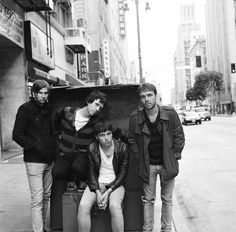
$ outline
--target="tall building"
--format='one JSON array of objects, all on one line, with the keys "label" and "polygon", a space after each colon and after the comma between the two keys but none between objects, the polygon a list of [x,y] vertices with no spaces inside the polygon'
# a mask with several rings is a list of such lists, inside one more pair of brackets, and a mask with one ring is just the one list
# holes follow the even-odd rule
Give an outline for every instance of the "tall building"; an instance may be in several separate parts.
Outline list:
[{"label": "tall building", "polygon": [[220,112],[230,112],[235,111],[236,91],[236,75],[234,69],[235,69],[236,57],[236,26],[235,9],[236,1],[232,0],[207,0],[206,5],[206,24],[207,46],[207,61],[208,70],[218,71],[223,74],[223,87],[220,93],[219,99]]},{"label": "tall building", "polygon": [[[88,56],[87,65],[88,79],[91,83],[97,78],[101,79],[101,84],[105,81],[115,84],[128,83],[130,78],[129,66],[129,62],[127,48],[125,13],[124,0],[115,1],[99,0],[90,1],[82,0],[73,0],[74,12],[74,17],[77,21],[77,26],[83,26],[85,31],[91,37],[91,52]],[[78,25],[80,21],[85,22],[81,25]]]},{"label": "tall building", "polygon": [[189,50],[192,45],[195,38],[199,36],[200,32],[200,24],[196,23],[195,10],[195,5],[192,3],[188,4],[181,4],[180,9],[181,21],[178,27],[177,36],[177,44],[176,51],[174,57],[174,61],[175,83],[175,88],[176,104],[182,106],[186,106],[186,92],[191,86],[191,68],[190,63]]},{"label": "tall building", "polygon": [[199,73],[207,70],[207,64],[206,45],[206,40],[204,36],[200,36],[196,38],[193,41],[193,43],[189,50],[190,67],[191,77],[190,84],[192,88],[196,80],[195,79],[196,75],[199,74]]}]

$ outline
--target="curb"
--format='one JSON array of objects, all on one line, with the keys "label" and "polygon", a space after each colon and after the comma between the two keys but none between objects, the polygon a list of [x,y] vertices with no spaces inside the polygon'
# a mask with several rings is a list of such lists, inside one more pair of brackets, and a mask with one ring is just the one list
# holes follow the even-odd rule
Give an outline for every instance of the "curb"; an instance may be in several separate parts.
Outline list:
[{"label": "curb", "polygon": [[186,221],[183,214],[182,213],[178,202],[175,194],[174,192],[173,199],[173,224],[174,232],[190,232],[188,228],[187,229]]}]

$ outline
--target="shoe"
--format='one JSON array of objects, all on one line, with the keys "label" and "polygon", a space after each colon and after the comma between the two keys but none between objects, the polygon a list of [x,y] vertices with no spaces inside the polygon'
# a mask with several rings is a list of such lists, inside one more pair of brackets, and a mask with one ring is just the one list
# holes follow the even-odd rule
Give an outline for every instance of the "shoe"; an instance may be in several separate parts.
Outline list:
[{"label": "shoe", "polygon": [[77,188],[76,184],[74,183],[76,182],[71,181],[73,182],[68,182],[67,186],[67,190],[70,191],[76,190]]},{"label": "shoe", "polygon": [[79,190],[85,190],[85,189],[87,186],[86,182],[83,182],[81,181],[78,187]]}]

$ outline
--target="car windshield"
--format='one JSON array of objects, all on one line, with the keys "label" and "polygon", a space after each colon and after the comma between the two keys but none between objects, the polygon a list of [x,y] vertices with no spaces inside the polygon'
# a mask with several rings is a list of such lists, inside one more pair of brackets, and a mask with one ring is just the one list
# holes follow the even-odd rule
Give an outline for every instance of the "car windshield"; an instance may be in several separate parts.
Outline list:
[{"label": "car windshield", "polygon": [[195,116],[196,114],[196,112],[194,111],[187,111],[189,112],[185,112],[186,116]]}]

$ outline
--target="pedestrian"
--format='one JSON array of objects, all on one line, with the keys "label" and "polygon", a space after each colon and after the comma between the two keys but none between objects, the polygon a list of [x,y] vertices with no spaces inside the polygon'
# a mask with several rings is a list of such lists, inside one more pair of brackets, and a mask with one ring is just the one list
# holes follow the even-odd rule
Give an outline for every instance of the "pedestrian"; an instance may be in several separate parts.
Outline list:
[{"label": "pedestrian", "polygon": [[143,231],[148,232],[153,231],[154,217],[154,204],[156,197],[156,188],[157,176],[160,175],[161,199],[162,203],[161,216],[161,232],[170,232],[172,228],[172,200],[175,178],[179,173],[178,159],[181,159],[181,155],[185,142],[185,138],[182,126],[176,111],[171,107],[157,105],[157,91],[155,85],[148,83],[143,83],[138,89],[138,93],[141,104],[142,107],[132,113],[131,112],[129,123],[129,137],[128,137],[131,153],[136,159],[137,174],[141,179],[143,183],[143,188],[144,196],[142,196],[144,215]]},{"label": "pedestrian", "polygon": [[90,93],[85,100],[85,104],[82,108],[78,107],[73,107],[67,106],[62,108],[57,111],[54,117],[54,128],[58,138],[58,155],[55,162],[53,170],[53,177],[56,180],[64,180],[68,182],[68,188],[72,189],[76,188],[76,183],[79,188],[82,181],[86,181],[88,169],[88,161],[87,146],[94,141],[94,130],[93,128],[96,122],[100,121],[98,114],[103,108],[107,98],[106,94],[100,91],[96,90]]},{"label": "pedestrian", "polygon": [[113,138],[112,132],[114,128],[111,123],[100,122],[95,125],[96,141],[89,145],[89,166],[88,185],[84,192],[79,207],[78,218],[79,232],[90,232],[91,226],[91,221],[90,214],[92,206],[96,203],[101,210],[105,210],[108,206],[111,216],[112,232],[124,232],[124,222],[122,210],[122,205],[125,189],[123,188],[128,166],[128,155],[127,144]]},{"label": "pedestrian", "polygon": [[31,93],[32,96],[30,100],[19,107],[16,117],[13,132],[13,140],[19,144],[24,150],[24,160],[31,193],[32,228],[34,232],[41,232],[45,231],[46,215],[51,192],[52,178],[51,172],[52,172],[53,161],[56,153],[56,145],[52,130],[51,110],[48,103],[48,99],[50,92],[50,86],[45,80],[37,80],[32,84]]}]

